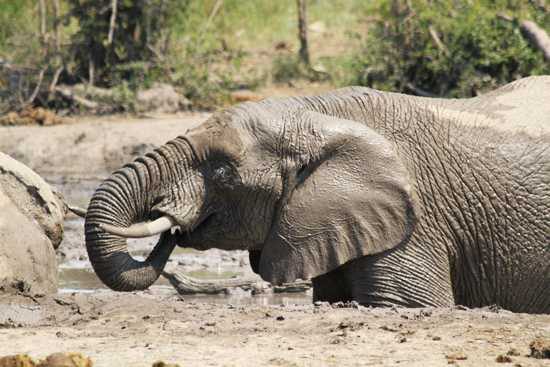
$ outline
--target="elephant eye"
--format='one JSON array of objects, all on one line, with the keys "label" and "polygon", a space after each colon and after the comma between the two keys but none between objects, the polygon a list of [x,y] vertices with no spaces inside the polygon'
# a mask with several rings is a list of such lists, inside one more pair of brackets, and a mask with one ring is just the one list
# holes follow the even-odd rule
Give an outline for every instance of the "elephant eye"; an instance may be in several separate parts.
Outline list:
[{"label": "elephant eye", "polygon": [[231,180],[231,169],[228,167],[224,165],[220,165],[220,166],[214,168],[212,174],[211,178],[215,183],[220,184],[226,184],[230,182]]},{"label": "elephant eye", "polygon": [[228,177],[228,171],[226,167],[222,166],[219,167],[214,170],[214,172],[213,177],[217,179],[222,179]]}]

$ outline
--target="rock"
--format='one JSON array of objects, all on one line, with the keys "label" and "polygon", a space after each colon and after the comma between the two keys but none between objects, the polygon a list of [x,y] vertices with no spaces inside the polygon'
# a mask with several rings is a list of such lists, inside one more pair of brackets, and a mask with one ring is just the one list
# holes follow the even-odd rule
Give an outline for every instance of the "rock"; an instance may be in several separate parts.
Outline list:
[{"label": "rock", "polygon": [[0,117],[0,126],[34,125],[36,124],[46,126],[64,123],[66,120],[58,116],[55,112],[39,107],[37,108],[26,108],[19,112],[10,112],[5,115]]},{"label": "rock", "polygon": [[504,355],[500,354],[502,355],[498,355],[495,360],[498,363],[510,363],[512,362],[512,358],[508,355]]},{"label": "rock", "polygon": [[92,367],[93,363],[89,357],[86,357],[79,353],[54,353],[49,356],[38,364],[36,367]]},{"label": "rock", "polygon": [[138,91],[136,96],[137,104],[137,110],[143,112],[148,111],[152,111],[166,113],[172,113],[183,110],[187,110],[190,108],[191,104],[189,100],[175,90],[173,86],[167,84],[155,83],[151,89]]},{"label": "rock", "polygon": [[50,186],[36,173],[28,167],[7,155],[0,152],[0,188],[4,193],[8,197],[19,207],[21,212],[31,221],[36,222],[50,240],[54,248],[58,248],[63,236],[63,222],[66,212],[65,206],[62,199],[59,194],[55,193]]},{"label": "rock", "polygon": [[231,100],[235,103],[239,103],[243,102],[252,101],[253,102],[262,100],[264,98],[263,96],[259,94],[249,90],[244,89],[242,90],[238,90],[234,91],[230,94]]},{"label": "rock", "polygon": [[38,363],[37,363],[27,355],[23,354],[3,357],[0,357],[0,367],[93,367],[93,364],[90,358],[84,356],[79,353],[54,353]]},{"label": "rock", "polygon": [[166,363],[162,361],[157,361],[151,366],[154,367],[180,367],[180,365],[178,364]]},{"label": "rock", "polygon": [[64,204],[53,192],[47,183],[29,168],[0,152],[0,291],[12,293],[39,294],[53,293],[57,291],[57,262],[54,248],[58,246],[63,236],[63,221],[65,213]]},{"label": "rock", "polygon": [[530,348],[530,357],[541,359],[550,359],[550,339],[540,337],[532,341],[529,346]]},{"label": "rock", "polygon": [[19,355],[14,355],[10,356],[0,357],[0,367],[35,367],[36,365],[34,362],[28,355],[24,354],[17,354]]},{"label": "rock", "polygon": [[463,360],[467,360],[467,356],[461,351],[454,351],[456,352],[452,352],[445,355],[446,358],[449,363],[455,363],[456,361]]},{"label": "rock", "polygon": [[3,193],[0,187],[0,292],[34,294],[56,293],[57,289],[57,263],[54,249],[49,239],[35,223],[24,216],[12,200]]}]

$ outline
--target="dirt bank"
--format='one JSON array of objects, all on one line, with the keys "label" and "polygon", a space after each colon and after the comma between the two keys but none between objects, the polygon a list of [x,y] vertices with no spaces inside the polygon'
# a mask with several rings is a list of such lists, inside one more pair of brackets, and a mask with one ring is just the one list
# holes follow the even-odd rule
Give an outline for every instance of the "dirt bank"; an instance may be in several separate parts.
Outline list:
[{"label": "dirt bank", "polygon": [[96,366],[149,366],[156,361],[176,362],[182,366],[440,366],[452,363],[464,366],[498,366],[497,358],[510,361],[517,366],[548,366],[550,361],[530,358],[529,343],[537,337],[550,338],[550,316],[517,314],[497,310],[424,309],[399,309],[337,308],[326,305],[296,305],[287,301],[287,305],[221,304],[193,300],[148,292],[125,294],[98,292],[93,294],[62,295],[51,298],[3,300],[0,305],[0,324],[8,328],[0,329],[0,355],[27,353],[38,359],[57,351],[76,351],[92,357]]},{"label": "dirt bank", "polygon": [[49,181],[55,184],[60,180],[71,182],[82,180],[100,179],[138,155],[142,155],[167,141],[176,137],[207,118],[209,114],[201,113],[189,113],[185,114],[138,118],[121,116],[99,117],[74,117],[72,123],[45,127],[35,126],[0,127],[0,150],[27,165]]}]

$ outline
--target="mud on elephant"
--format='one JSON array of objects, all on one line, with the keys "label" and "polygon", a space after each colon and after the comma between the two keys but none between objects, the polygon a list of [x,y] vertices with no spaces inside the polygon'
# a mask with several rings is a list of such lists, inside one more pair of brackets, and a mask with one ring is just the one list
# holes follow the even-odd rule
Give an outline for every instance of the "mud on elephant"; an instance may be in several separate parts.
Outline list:
[{"label": "mud on elephant", "polygon": [[[430,99],[383,92],[354,86],[318,96],[267,100],[238,105],[212,115],[206,122],[118,170],[97,189],[90,203],[85,226],[88,255],[99,278],[112,289],[126,291],[147,288],[158,278],[174,246],[249,250],[252,269],[272,284],[313,278],[314,300],[338,301],[355,300],[366,305],[445,306],[457,303],[472,307],[495,304],[514,311],[550,312],[550,108],[550,77],[534,77],[517,81],[484,96],[461,100]],[[159,241],[145,262],[135,261],[128,252],[125,238],[146,236],[162,233]]]}]

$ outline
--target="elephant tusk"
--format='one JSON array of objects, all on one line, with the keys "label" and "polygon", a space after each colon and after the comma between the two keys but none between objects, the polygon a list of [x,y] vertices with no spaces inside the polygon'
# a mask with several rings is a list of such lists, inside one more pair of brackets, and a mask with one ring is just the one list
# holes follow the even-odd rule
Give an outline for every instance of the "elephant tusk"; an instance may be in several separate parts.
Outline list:
[{"label": "elephant tusk", "polygon": [[88,212],[84,209],[79,207],[68,205],[67,204],[68,209],[75,214],[80,217],[85,218],[87,213]]},{"label": "elephant tusk", "polygon": [[118,227],[107,224],[99,224],[98,227],[111,234],[112,234],[128,238],[139,238],[151,236],[167,231],[177,223],[170,217],[164,216],[151,222],[144,222],[136,223],[128,227]]}]

